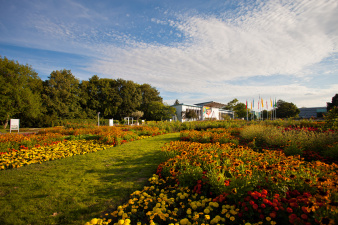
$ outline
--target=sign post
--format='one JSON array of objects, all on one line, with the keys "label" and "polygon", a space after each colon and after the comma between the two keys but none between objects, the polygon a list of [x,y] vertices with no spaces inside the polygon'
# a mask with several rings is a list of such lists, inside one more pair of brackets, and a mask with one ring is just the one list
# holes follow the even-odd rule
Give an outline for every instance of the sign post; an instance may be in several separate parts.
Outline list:
[{"label": "sign post", "polygon": [[10,119],[10,134],[12,130],[17,130],[19,134],[19,125],[20,119]]}]

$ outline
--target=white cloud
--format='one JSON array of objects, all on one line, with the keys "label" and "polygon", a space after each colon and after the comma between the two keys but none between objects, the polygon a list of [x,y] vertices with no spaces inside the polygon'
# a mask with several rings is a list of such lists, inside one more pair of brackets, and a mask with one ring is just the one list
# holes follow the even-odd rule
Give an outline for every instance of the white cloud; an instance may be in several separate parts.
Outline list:
[{"label": "white cloud", "polygon": [[[198,92],[208,94],[212,89],[215,97],[227,90],[236,95],[235,89],[242,89],[238,94],[247,93],[248,96],[257,88],[253,87],[234,87],[227,84],[229,81],[247,77],[262,76],[267,76],[279,74],[305,77],[309,74],[305,71],[309,66],[317,64],[337,51],[337,29],[332,29],[332,26],[337,26],[337,1],[286,1],[284,5],[278,1],[270,1],[259,4],[250,13],[243,10],[240,17],[236,18],[198,17],[187,17],[179,21],[166,21],[170,26],[175,28],[185,35],[186,41],[168,46],[138,42],[128,39],[124,40],[132,45],[126,48],[112,46],[99,50],[100,58],[86,69],[107,76],[116,76],[142,83],[150,83],[166,92],[191,93]],[[272,93],[294,96],[298,93],[309,93],[306,87],[289,85],[263,89]],[[165,21],[153,18],[154,23],[166,25]],[[296,94],[291,90],[297,90]]]},{"label": "white cloud", "polygon": [[[112,14],[127,16],[130,27],[121,31],[116,28],[125,26],[124,20],[114,20],[107,14],[101,14],[74,1],[58,5],[57,10],[48,10],[49,4],[38,4],[38,12],[45,10],[51,14],[31,14],[26,24],[34,27],[39,38],[27,38],[27,43],[34,47],[83,55],[93,59],[91,63],[86,61],[86,70],[90,73],[107,77],[129,79],[139,83],[148,83],[156,87],[163,93],[177,93],[184,102],[191,103],[202,101],[217,100],[225,103],[236,97],[243,100],[253,95],[263,94],[280,98],[286,101],[297,101],[300,106],[318,104],[326,97],[334,95],[337,87],[334,83],[328,88],[310,87],[305,83],[310,83],[314,76],[322,74],[337,76],[338,68],[333,60],[337,60],[338,30],[338,2],[334,0],[324,0],[318,1],[304,0],[260,1],[254,3],[242,2],[240,8],[234,11],[216,15],[180,14],[173,15],[169,10],[157,17],[150,15],[144,20],[151,23],[143,25],[148,30],[126,33],[137,26],[132,22],[133,12],[112,10]],[[288,77],[293,76],[296,83],[284,84],[275,84],[267,81],[264,85],[245,85],[245,79],[254,79],[256,76],[270,78],[277,75]],[[167,35],[177,36],[176,42],[164,45],[134,36],[139,32],[149,35],[163,37],[163,33],[155,33],[158,27],[160,32],[167,31]],[[233,85],[233,81],[243,81],[243,84]],[[65,10],[58,19],[58,11],[61,9]],[[331,61],[328,67],[324,62],[325,60]],[[21,42],[25,43],[26,39],[21,37]],[[102,22],[105,26],[96,26]],[[198,100],[195,96],[203,96]],[[12,40],[20,40],[16,37]]]}]

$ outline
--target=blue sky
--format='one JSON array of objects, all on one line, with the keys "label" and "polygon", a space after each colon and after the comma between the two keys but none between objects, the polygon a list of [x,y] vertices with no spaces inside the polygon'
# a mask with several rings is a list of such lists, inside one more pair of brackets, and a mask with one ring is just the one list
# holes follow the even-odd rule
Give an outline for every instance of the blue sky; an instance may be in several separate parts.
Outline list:
[{"label": "blue sky", "polygon": [[32,66],[43,80],[47,79],[52,71],[64,69],[71,70],[74,76],[81,80],[87,80],[94,75],[104,78],[131,80],[140,84],[147,83],[158,89],[165,102],[172,105],[176,98],[182,103],[191,104],[208,101],[226,103],[237,97],[241,102],[256,100],[261,96],[264,100],[277,99],[295,103],[299,107],[325,106],[338,91],[338,2],[334,0],[280,0],[260,1],[238,0],[102,0],[95,1],[87,0],[29,0],[0,0],[0,55]]}]

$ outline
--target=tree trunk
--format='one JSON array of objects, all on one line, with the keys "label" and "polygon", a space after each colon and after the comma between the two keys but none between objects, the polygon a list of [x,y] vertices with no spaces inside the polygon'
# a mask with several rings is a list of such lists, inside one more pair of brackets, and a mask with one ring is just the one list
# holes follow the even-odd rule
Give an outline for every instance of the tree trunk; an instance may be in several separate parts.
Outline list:
[{"label": "tree trunk", "polygon": [[4,129],[6,129],[8,124],[9,118],[9,114],[7,114],[7,117],[4,125]]}]

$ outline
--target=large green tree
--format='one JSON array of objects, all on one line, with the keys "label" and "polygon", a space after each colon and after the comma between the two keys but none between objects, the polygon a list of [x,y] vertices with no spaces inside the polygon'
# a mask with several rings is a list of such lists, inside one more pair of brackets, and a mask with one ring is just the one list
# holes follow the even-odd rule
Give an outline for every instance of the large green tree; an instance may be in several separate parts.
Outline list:
[{"label": "large green tree", "polygon": [[57,70],[52,72],[48,78],[44,83],[44,92],[43,97],[44,103],[47,109],[47,114],[53,118],[69,119],[80,118],[86,118],[86,116],[83,112],[80,103],[81,89],[79,89],[79,80],[72,74],[70,70],[62,69],[64,70]]},{"label": "large green tree", "polygon": [[296,105],[292,103],[286,102],[282,100],[278,100],[277,103],[276,116],[279,118],[285,118],[296,117],[299,115],[300,111]]},{"label": "large green tree", "polygon": [[22,65],[15,61],[0,57],[0,120],[6,129],[10,118],[16,118],[20,119],[20,124],[23,125],[30,126],[35,125],[36,120],[42,113],[41,93],[42,87],[42,80],[39,78],[37,73],[28,65]]},{"label": "large green tree", "polygon": [[247,113],[246,104],[239,102],[240,101],[236,98],[234,98],[234,99],[227,103],[224,109],[229,110],[233,110],[235,113],[235,117],[238,118],[245,118],[247,117]]},{"label": "large green tree", "polygon": [[334,94],[336,95],[332,97],[332,101],[331,102],[327,102],[327,112],[329,112],[332,108],[336,106],[337,108],[338,106],[338,94]]},{"label": "large green tree", "polygon": [[82,95],[81,99],[82,107],[86,113],[89,118],[92,118],[96,116],[99,111],[103,117],[108,118],[116,118],[117,113],[120,106],[122,102],[122,98],[119,94],[118,86],[118,82],[116,80],[105,78],[99,78],[97,75],[95,75],[87,81],[82,81],[80,85]]},{"label": "large green tree", "polygon": [[153,102],[158,102],[162,103],[162,97],[160,97],[160,95],[159,91],[155,88],[148,84],[141,84],[140,87],[142,97],[142,101],[140,107],[139,106],[140,111],[144,112],[144,114],[143,118],[144,118],[147,120],[153,120],[152,116],[151,118],[150,108],[150,104]]},{"label": "large green tree", "polygon": [[149,118],[151,118],[147,120],[153,120],[157,121],[170,119],[175,115],[176,111],[176,109],[164,103],[156,101],[154,101],[149,104]]},{"label": "large green tree", "polygon": [[120,105],[117,110],[117,116],[121,119],[127,116],[131,116],[132,112],[135,112],[140,107],[142,99],[141,90],[139,87],[139,84],[137,84],[132,81],[128,81],[121,79],[117,79],[116,82],[117,82],[117,86],[116,87],[118,91],[119,95],[121,99],[122,100]]}]

